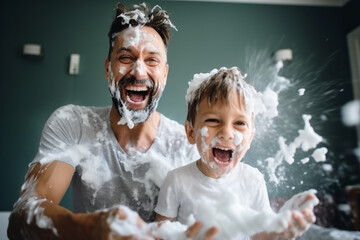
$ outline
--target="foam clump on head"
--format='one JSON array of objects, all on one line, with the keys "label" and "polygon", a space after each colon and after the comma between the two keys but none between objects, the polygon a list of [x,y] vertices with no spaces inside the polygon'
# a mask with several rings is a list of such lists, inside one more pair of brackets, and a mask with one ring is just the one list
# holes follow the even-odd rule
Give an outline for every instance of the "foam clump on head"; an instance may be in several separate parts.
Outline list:
[{"label": "foam clump on head", "polygon": [[127,28],[132,27],[138,27],[149,26],[155,29],[160,35],[163,40],[166,47],[170,38],[170,28],[177,30],[170,20],[168,13],[159,6],[157,5],[150,9],[148,5],[144,3],[138,5],[134,5],[129,11],[122,3],[117,4],[115,9],[116,13],[115,18],[112,24],[109,34],[110,41],[113,42],[117,35],[122,31]]},{"label": "foam clump on head", "polygon": [[225,68],[227,67],[223,67],[219,69],[214,69],[208,73],[203,73],[195,74],[189,84],[185,98],[188,106],[188,120],[192,123],[192,116],[195,110],[194,106],[199,105],[200,101],[206,96],[209,103],[216,100],[221,99],[227,101],[229,93],[235,89],[239,91],[240,95],[244,98],[245,106],[247,112],[257,114],[256,109],[258,105],[262,105],[261,97],[254,88],[245,81],[246,75],[242,75],[242,74],[237,67]]}]

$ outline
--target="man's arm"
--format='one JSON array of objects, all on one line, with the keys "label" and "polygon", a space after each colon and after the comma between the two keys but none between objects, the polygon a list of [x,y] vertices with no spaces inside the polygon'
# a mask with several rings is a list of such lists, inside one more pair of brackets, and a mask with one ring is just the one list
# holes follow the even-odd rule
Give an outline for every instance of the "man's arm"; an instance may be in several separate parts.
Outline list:
[{"label": "man's arm", "polygon": [[[103,239],[107,238],[101,238],[99,234],[104,233],[109,233],[109,228],[106,224],[107,212],[98,212],[90,214],[75,214],[69,210],[59,205],[59,204],[70,184],[74,171],[73,167],[66,163],[58,161],[54,161],[50,163],[42,165],[38,163],[32,166],[27,175],[18,200],[10,217],[9,222],[8,233],[9,239]],[[97,224],[103,221],[105,225]],[[99,231],[102,227],[104,231]]]}]

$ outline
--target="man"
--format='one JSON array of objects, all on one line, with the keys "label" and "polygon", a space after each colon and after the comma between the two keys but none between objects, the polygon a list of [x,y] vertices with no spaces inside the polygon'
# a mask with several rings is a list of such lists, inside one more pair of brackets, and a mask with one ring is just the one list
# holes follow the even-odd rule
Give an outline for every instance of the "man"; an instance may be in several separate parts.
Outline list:
[{"label": "man", "polygon": [[[182,126],[157,112],[156,107],[166,83],[169,67],[166,60],[166,51],[172,25],[166,12],[157,6],[150,10],[146,4],[136,5],[133,10],[127,10],[123,5],[117,4],[116,15],[109,33],[110,47],[108,57],[105,61],[105,74],[113,102],[111,107],[103,108],[85,107],[69,105],[56,110],[49,119],[44,128],[38,153],[30,167],[18,201],[14,204],[14,209],[9,222],[8,235],[10,239],[128,239],[144,237],[154,237],[148,224],[142,221],[153,222],[154,215],[153,211],[159,187],[168,170],[184,164],[181,160],[191,161],[197,158],[195,149],[185,143],[185,133]],[[73,187],[73,212],[59,205],[71,182]],[[201,223],[194,223],[187,232],[188,237],[193,237],[200,231]],[[205,238],[211,239],[216,233],[217,229],[213,228],[207,231]]]}]

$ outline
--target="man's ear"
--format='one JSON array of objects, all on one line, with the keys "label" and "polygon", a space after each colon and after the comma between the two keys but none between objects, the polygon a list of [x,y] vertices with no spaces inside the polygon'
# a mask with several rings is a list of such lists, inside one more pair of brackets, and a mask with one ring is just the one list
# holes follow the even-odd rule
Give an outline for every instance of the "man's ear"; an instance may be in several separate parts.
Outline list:
[{"label": "man's ear", "polygon": [[108,58],[106,58],[104,64],[104,69],[105,67],[104,71],[105,69],[104,73],[105,71],[105,79],[108,80],[109,74],[109,62]]},{"label": "man's ear", "polygon": [[188,120],[186,120],[185,123],[185,129],[187,137],[188,140],[190,144],[194,144],[196,143],[195,138],[195,133],[193,129],[193,128]]},{"label": "man's ear", "polygon": [[165,80],[164,85],[166,85],[168,74],[169,68],[169,64],[166,64],[164,74],[164,82]]}]

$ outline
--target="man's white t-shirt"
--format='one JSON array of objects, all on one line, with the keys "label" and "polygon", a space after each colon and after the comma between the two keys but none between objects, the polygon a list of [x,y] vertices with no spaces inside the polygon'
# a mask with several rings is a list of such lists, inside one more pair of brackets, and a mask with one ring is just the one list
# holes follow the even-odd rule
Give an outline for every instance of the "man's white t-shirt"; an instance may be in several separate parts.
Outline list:
[{"label": "man's white t-shirt", "polygon": [[112,130],[110,123],[110,107],[88,107],[72,105],[67,105],[56,110],[48,120],[43,130],[38,153],[32,163],[39,162],[43,164],[57,160],[71,165],[74,169],[74,175],[72,181],[73,212],[90,212],[119,205],[125,205],[137,212],[146,221],[153,221],[154,215],[153,210],[156,204],[159,188],[168,171],[198,159],[198,153],[195,147],[187,143],[184,127],[178,123],[161,115],[160,121],[154,142],[148,150],[144,153],[136,151],[125,152],[120,146]]}]

